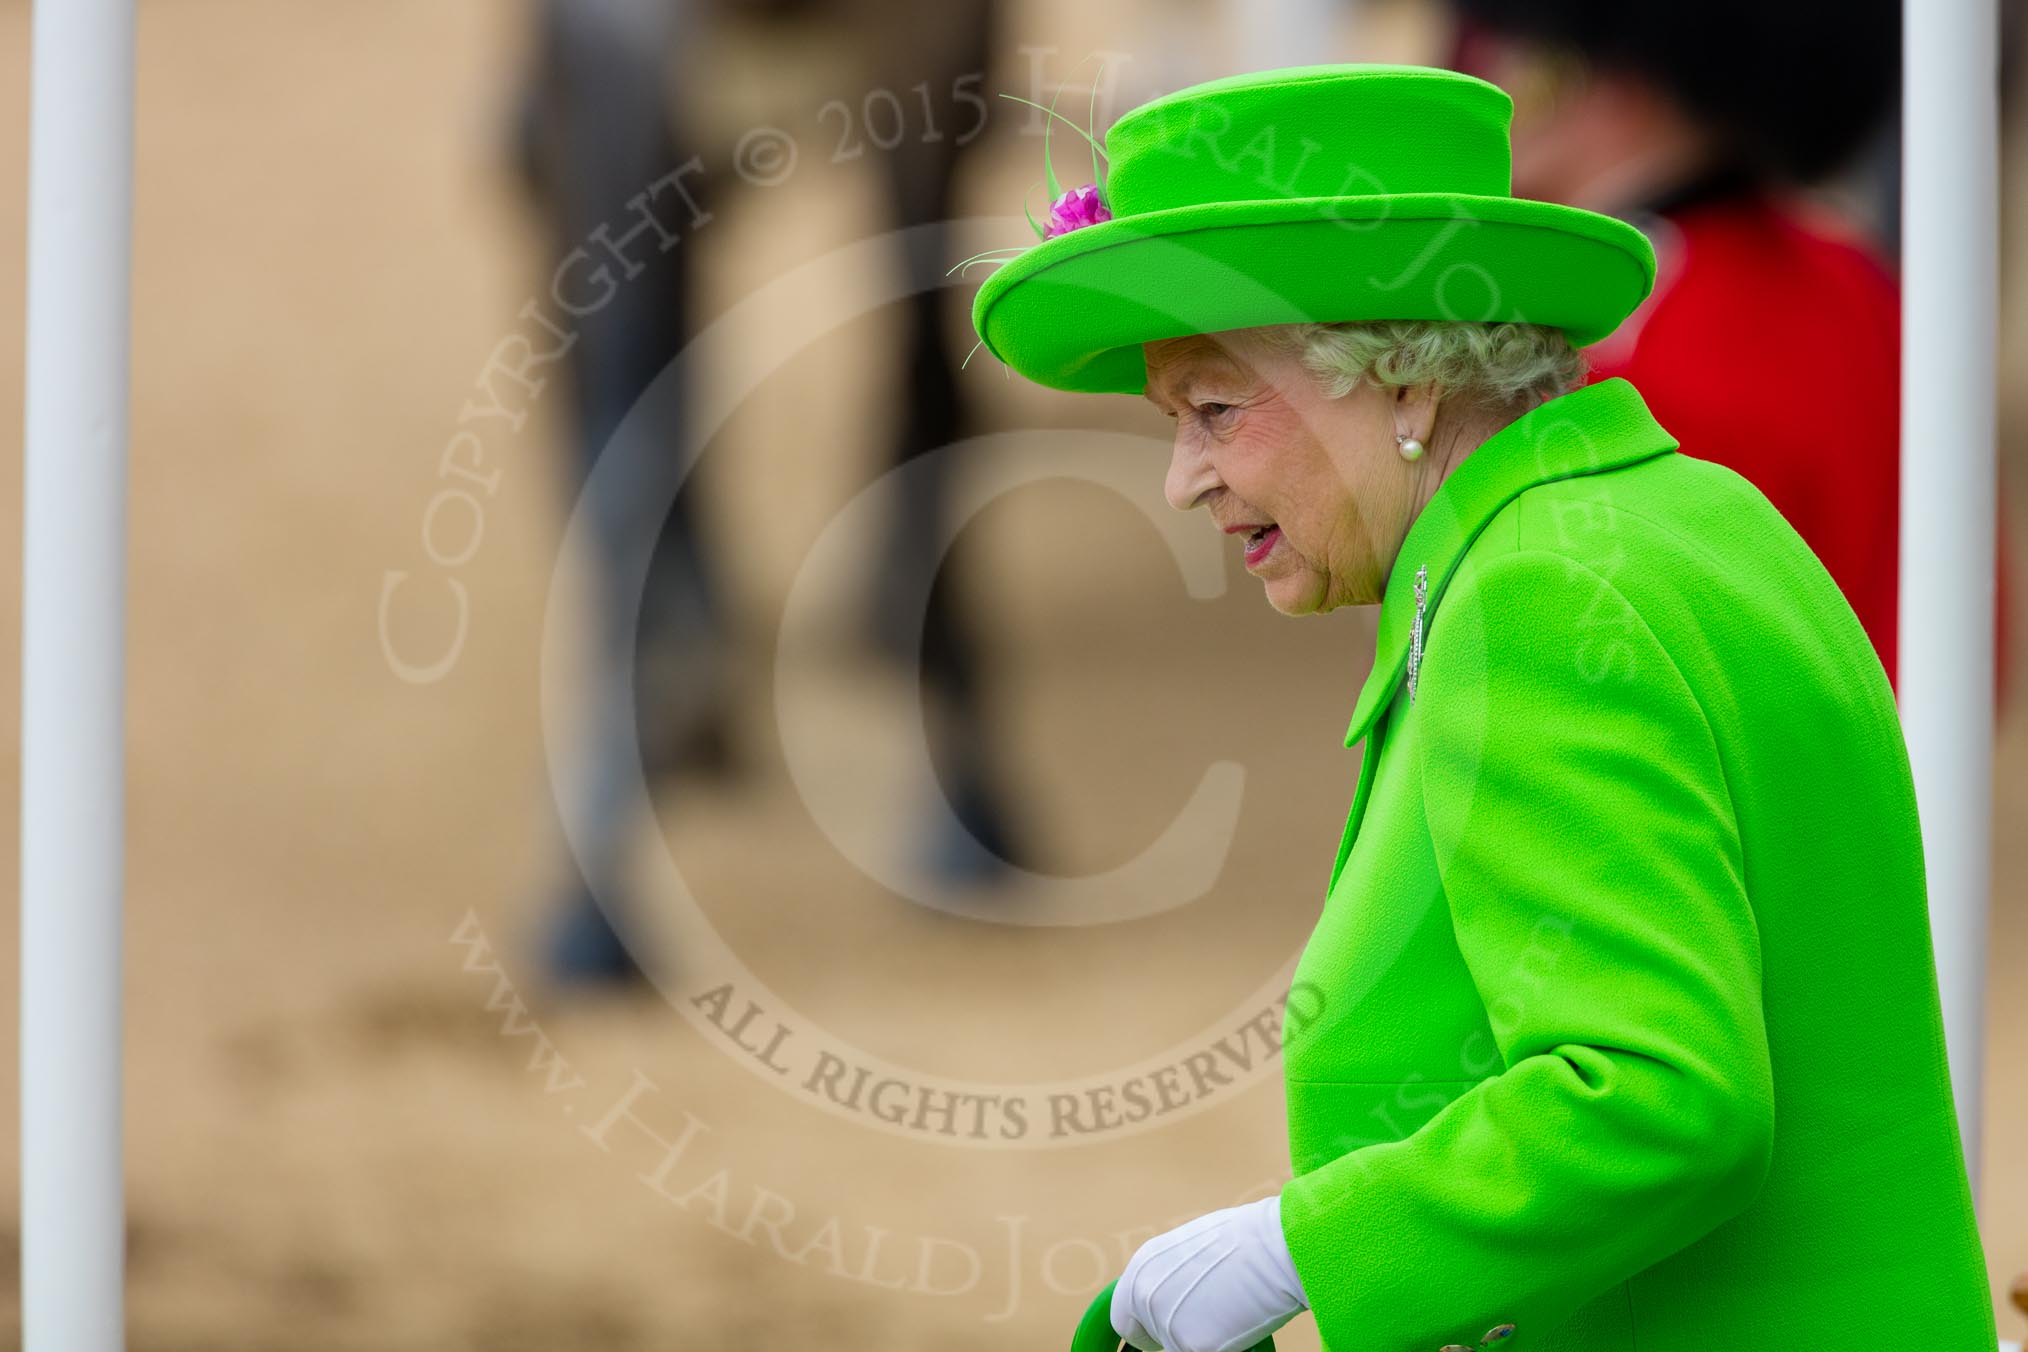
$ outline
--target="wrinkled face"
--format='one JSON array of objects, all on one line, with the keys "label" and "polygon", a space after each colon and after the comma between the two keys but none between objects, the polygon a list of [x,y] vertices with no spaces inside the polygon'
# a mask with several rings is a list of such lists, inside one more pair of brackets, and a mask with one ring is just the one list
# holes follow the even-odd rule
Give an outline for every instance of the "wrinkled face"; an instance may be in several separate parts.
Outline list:
[{"label": "wrinkled face", "polygon": [[1418,474],[1398,453],[1397,430],[1424,439],[1423,406],[1408,394],[1360,385],[1341,398],[1328,398],[1296,355],[1262,343],[1258,329],[1144,343],[1148,399],[1176,422],[1165,496],[1179,510],[1204,507],[1217,527],[1228,534],[1277,610],[1290,615],[1318,613],[1343,605],[1377,603],[1416,508]]}]

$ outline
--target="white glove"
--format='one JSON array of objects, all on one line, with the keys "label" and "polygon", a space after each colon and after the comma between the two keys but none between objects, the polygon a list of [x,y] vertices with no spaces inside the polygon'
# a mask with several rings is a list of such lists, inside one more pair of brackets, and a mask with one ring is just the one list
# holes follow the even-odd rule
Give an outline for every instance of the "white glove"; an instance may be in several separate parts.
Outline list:
[{"label": "white glove", "polygon": [[1133,1256],[1116,1285],[1111,1304],[1111,1324],[1121,1337],[1144,1352],[1243,1352],[1309,1306],[1284,1238],[1280,1218],[1280,1196],[1276,1195],[1248,1204],[1211,1213],[1147,1241]]}]

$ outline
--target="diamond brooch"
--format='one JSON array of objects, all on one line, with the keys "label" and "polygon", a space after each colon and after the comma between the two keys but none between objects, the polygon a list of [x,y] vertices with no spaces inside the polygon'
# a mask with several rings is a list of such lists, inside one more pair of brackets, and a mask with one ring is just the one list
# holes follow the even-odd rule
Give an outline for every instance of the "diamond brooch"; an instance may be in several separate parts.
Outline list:
[{"label": "diamond brooch", "polygon": [[1422,653],[1424,634],[1424,616],[1427,593],[1427,566],[1420,566],[1415,574],[1414,589],[1415,611],[1411,632],[1407,671],[1407,683],[1411,706],[1414,702]]}]

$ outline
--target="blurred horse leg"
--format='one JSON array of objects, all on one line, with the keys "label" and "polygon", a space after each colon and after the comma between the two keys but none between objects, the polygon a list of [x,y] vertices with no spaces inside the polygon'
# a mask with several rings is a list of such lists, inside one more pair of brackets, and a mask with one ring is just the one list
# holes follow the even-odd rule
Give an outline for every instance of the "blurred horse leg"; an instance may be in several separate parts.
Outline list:
[{"label": "blurred horse leg", "polygon": [[[701,204],[696,174],[687,177],[665,75],[688,8],[671,0],[545,0],[530,106],[528,161],[562,255],[583,247],[611,281],[572,318],[577,337],[570,363],[578,478],[596,529],[596,557],[588,561],[594,593],[594,658],[584,728],[564,793],[566,822],[578,850],[582,887],[573,889],[556,921],[551,950],[552,974],[567,980],[628,979],[639,973],[602,907],[622,907],[624,850],[637,823],[625,812],[642,758],[709,729],[723,717],[723,623],[716,579],[701,539],[696,491],[683,475],[691,457],[687,395],[674,364],[690,334],[692,277],[682,232]],[[643,553],[649,563],[636,608],[632,588]]]},{"label": "blurred horse leg", "polygon": [[[895,464],[912,466],[912,473],[896,476],[895,525],[885,538],[872,622],[880,642],[899,659],[920,664],[933,762],[963,832],[931,840],[929,863],[935,872],[954,881],[987,880],[1018,859],[1002,791],[992,766],[990,705],[982,678],[979,643],[961,600],[961,549],[941,561],[935,550],[948,507],[950,477],[958,468],[948,448],[974,430],[958,382],[948,320],[951,192],[961,152],[955,141],[966,119],[947,101],[936,139],[915,128],[893,150],[877,150],[893,225],[918,228],[899,259],[907,280],[902,348],[903,414],[895,442]],[[990,0],[928,6],[919,3],[888,5],[881,19],[889,26],[923,32],[927,24],[949,39],[941,45],[891,43],[885,49],[920,55],[912,62],[890,57],[872,63],[888,89],[912,108],[916,85],[945,100],[958,77],[987,69],[994,13]],[[921,597],[923,577],[933,574],[922,619],[920,653],[905,650],[916,629],[906,598]]]}]

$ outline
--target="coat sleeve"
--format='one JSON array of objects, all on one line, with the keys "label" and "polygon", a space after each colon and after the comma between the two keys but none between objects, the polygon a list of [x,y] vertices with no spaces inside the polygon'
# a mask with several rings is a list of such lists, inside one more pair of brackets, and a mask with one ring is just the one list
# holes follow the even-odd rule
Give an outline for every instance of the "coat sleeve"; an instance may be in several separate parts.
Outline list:
[{"label": "coat sleeve", "polygon": [[1759,935],[1745,889],[1741,843],[1715,739],[1698,700],[1655,632],[1606,576],[1560,554],[1522,551],[1459,574],[1432,624],[1414,704],[1397,711],[1419,761],[1430,838],[1459,949],[1481,997],[1504,1064],[1404,1139],[1354,1150],[1294,1179],[1283,1192],[1284,1233],[1329,1352],[1431,1352],[1511,1322],[1518,1352],[1591,1300],[1741,1212],[1758,1192],[1771,1160],[1774,1096],[1762,1007]]}]

